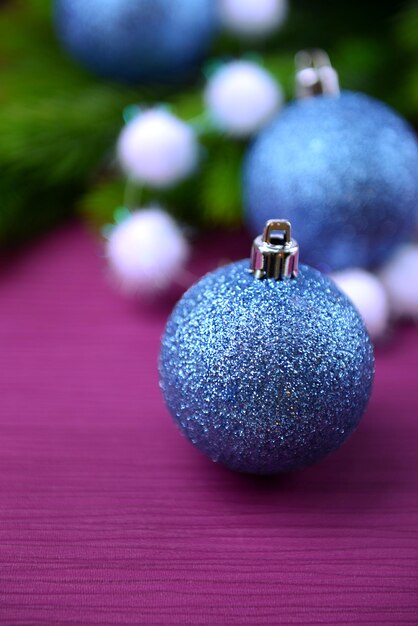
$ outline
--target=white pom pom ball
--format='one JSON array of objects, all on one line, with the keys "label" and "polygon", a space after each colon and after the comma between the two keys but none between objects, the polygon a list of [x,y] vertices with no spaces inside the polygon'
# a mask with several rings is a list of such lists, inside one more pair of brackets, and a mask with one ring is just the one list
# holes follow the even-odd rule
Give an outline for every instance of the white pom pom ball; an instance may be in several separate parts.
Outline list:
[{"label": "white pom pom ball", "polygon": [[218,0],[221,19],[225,27],[229,30],[238,34],[249,37],[259,37],[270,33],[278,28],[287,16],[288,6],[287,0]]},{"label": "white pom pom ball", "polygon": [[160,208],[155,206],[136,211],[113,228],[108,238],[106,250],[109,266],[124,292],[129,293],[141,292],[148,294],[162,290],[170,286],[181,272],[189,255],[189,246],[176,222],[164,211]]},{"label": "white pom pom ball", "polygon": [[218,69],[210,79],[205,90],[205,102],[214,123],[221,129],[235,136],[249,136],[258,130],[270,120],[281,106],[283,99],[281,88],[271,75],[256,63],[249,61],[241,60],[228,63]]},{"label": "white pom pom ball", "polygon": [[403,317],[418,320],[418,244],[407,244],[402,247],[385,267],[380,271],[380,278],[388,294],[389,300],[393,315],[396,317]]},{"label": "white pom pom ball", "polygon": [[199,150],[195,133],[191,127],[164,109],[151,109],[138,115],[124,127],[119,137],[117,149],[118,157],[122,167],[128,177],[137,182],[156,188],[162,188],[170,186],[180,181],[192,173],[197,166]]},{"label": "white pom pom ball", "polygon": [[363,320],[372,339],[376,339],[382,336],[385,332],[387,328],[389,319],[389,305],[387,295],[383,286],[376,276],[362,269],[353,268],[331,274],[330,276],[341,290],[347,295],[359,312]]}]

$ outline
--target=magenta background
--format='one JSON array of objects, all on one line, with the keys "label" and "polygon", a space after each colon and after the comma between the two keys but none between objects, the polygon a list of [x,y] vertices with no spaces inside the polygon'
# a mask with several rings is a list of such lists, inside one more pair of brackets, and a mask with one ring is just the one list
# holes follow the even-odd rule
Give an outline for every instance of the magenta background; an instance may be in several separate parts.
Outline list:
[{"label": "magenta background", "polygon": [[[170,307],[136,306],[120,297],[106,283],[100,247],[91,235],[76,225],[56,233],[1,269],[0,287],[0,624],[48,624],[241,625],[302,624],[418,624],[418,470],[418,424],[417,413],[418,329],[408,327],[396,332],[392,345],[378,351],[375,389],[368,413],[356,434],[341,450],[317,466],[303,472],[274,479],[258,479],[232,473],[208,461],[180,436],[165,409],[158,388],[156,365],[160,337]],[[199,272],[214,267],[222,255],[220,238],[215,237],[200,248]],[[249,244],[243,237],[237,244],[233,255],[245,256]]]}]

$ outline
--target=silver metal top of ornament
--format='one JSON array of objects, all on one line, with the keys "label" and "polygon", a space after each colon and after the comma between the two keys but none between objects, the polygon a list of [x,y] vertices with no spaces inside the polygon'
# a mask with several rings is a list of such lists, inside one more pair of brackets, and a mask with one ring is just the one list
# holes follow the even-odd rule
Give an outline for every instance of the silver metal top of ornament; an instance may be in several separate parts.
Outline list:
[{"label": "silver metal top of ornament", "polygon": [[279,280],[286,278],[293,278],[297,276],[298,272],[299,248],[297,242],[291,238],[291,223],[285,220],[273,219],[266,222],[263,234],[258,236],[253,242],[251,254],[251,271],[257,279],[272,278]]},{"label": "silver metal top of ornament", "polygon": [[314,49],[312,50],[303,50],[297,53],[295,57],[296,71],[296,96],[300,99],[322,94],[333,95],[339,95],[340,91],[338,75],[332,66],[328,54],[324,51],[320,49]]}]

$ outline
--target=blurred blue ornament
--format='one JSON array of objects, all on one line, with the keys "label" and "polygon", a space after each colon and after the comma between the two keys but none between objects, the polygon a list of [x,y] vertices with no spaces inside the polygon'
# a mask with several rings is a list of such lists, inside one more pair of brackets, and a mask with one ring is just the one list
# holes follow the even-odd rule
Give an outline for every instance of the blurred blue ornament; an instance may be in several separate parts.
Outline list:
[{"label": "blurred blue ornament", "polygon": [[187,292],[177,305],[168,322],[163,339],[160,360],[160,382],[167,406],[184,434],[205,454],[235,470],[260,474],[271,474],[303,467],[315,462],[341,445],[359,423],[369,397],[373,378],[374,360],[370,341],[360,316],[344,294],[326,277],[312,268],[301,266],[298,277],[279,280],[272,278],[257,279],[249,270],[249,261],[241,261],[229,265],[207,275]]},{"label": "blurred blue ornament", "polygon": [[195,69],[208,51],[217,27],[216,4],[210,0],[55,0],[55,21],[57,34],[64,48],[85,67],[100,76],[123,82],[172,82],[184,78]]},{"label": "blurred blue ornament", "polygon": [[267,219],[279,213],[291,221],[301,246],[303,261],[324,270],[336,270],[351,266],[372,267],[381,264],[396,247],[409,239],[413,234],[418,221],[418,146],[413,131],[405,121],[385,104],[360,93],[342,92],[339,96],[321,95],[295,102],[286,108],[258,137],[249,150],[244,169],[244,193],[247,223],[254,233],[258,232]]}]

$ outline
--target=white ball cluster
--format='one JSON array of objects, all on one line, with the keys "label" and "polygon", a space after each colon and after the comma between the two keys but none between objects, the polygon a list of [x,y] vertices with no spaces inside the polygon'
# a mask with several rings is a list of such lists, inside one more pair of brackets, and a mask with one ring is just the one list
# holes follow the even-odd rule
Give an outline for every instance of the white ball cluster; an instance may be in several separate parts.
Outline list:
[{"label": "white ball cluster", "polygon": [[258,37],[269,34],[281,26],[287,15],[288,9],[288,5],[287,0],[218,0],[221,19],[224,26],[229,30],[245,37]]},{"label": "white ball cluster", "polygon": [[241,60],[228,63],[219,68],[209,80],[204,94],[206,105],[212,120],[217,127],[233,136],[242,137],[253,134],[265,125],[281,107],[283,100],[282,90],[276,80],[265,70],[256,63],[250,61]]},{"label": "white ball cluster", "polygon": [[331,274],[330,276],[340,289],[347,295],[359,312],[363,320],[372,339],[377,339],[383,335],[387,329],[389,320],[389,304],[386,292],[382,284],[376,276],[362,269],[353,268]]},{"label": "white ball cluster", "polygon": [[151,206],[135,212],[113,228],[108,238],[106,252],[110,268],[125,293],[151,293],[163,290],[176,280],[189,256],[189,246],[180,229],[171,216],[157,206]]},{"label": "white ball cluster", "polygon": [[163,188],[168,187],[180,181],[192,173],[197,165],[199,153],[199,146],[193,129],[185,123],[166,110],[156,108],[141,113],[127,124],[123,129],[119,137],[117,148],[117,152],[120,163],[127,176],[134,181],[156,188]]},{"label": "white ball cluster", "polygon": [[379,275],[382,282],[388,294],[393,316],[399,318],[411,318],[418,321],[418,244],[407,244],[402,247],[382,270]]}]

